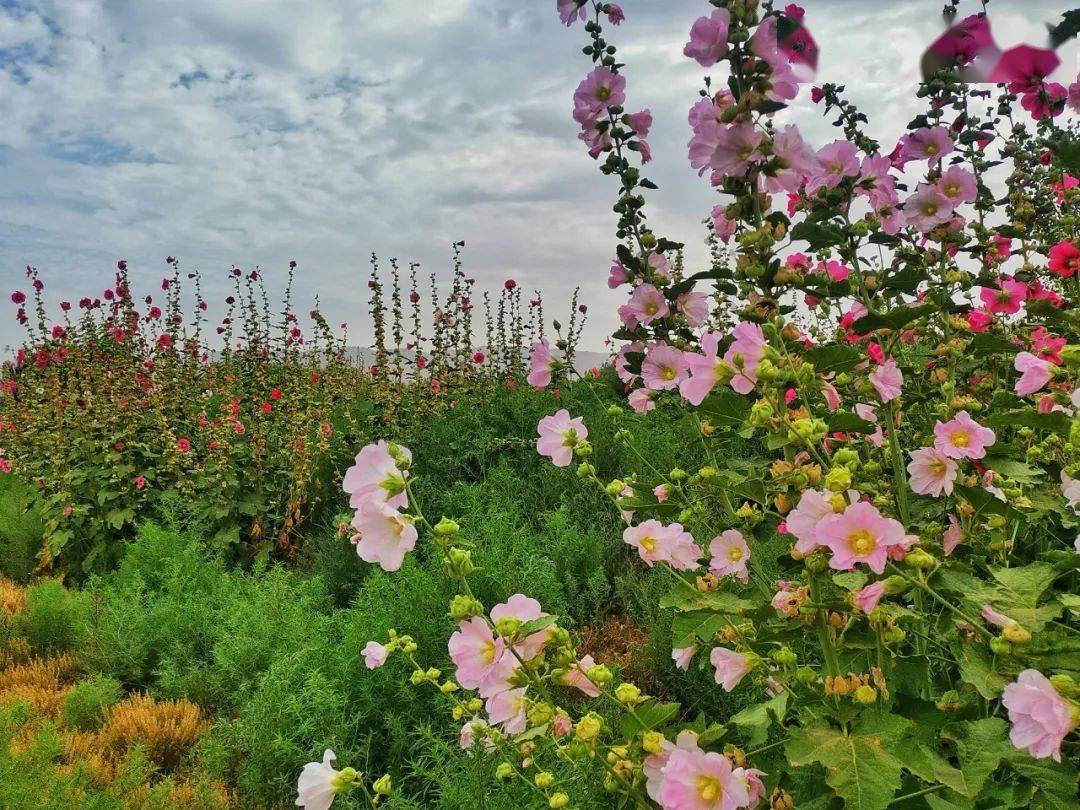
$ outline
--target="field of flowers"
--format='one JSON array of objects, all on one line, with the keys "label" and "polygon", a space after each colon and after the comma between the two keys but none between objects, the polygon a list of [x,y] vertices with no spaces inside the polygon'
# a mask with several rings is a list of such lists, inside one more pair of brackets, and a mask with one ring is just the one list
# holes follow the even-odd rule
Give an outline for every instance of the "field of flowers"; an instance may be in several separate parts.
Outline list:
[{"label": "field of flowers", "polygon": [[[755,0],[713,0],[689,27],[683,54],[708,72],[688,113],[688,162],[719,195],[705,222],[710,265],[687,268],[682,244],[651,229],[648,212],[651,111],[634,109],[612,30],[628,21],[620,6],[599,0],[557,0],[551,20],[584,37],[585,77],[573,93],[573,122],[616,197],[610,289],[626,291],[609,363],[586,369],[577,359],[587,309],[570,290],[556,321],[514,281],[484,292],[466,275],[457,243],[449,282],[373,258],[368,284],[375,348],[360,360],[317,309],[298,317],[290,262],[282,302],[271,304],[262,272],[233,269],[225,319],[209,325],[200,277],[170,258],[158,291],[133,290],[125,261],[101,296],[61,305],[63,322],[51,323],[37,270],[11,296],[28,338],[2,374],[0,429],[0,807],[664,808],[668,810],[958,808],[1076,808],[1080,773],[1080,243],[1080,86],[1045,81],[1061,62],[1055,50],[1080,31],[1080,11],[1066,12],[1043,43],[998,49],[986,12],[963,18],[947,3],[945,33],[926,46],[918,95],[925,109],[884,148],[840,85],[813,83],[819,54],[806,11]],[[804,91],[838,131],[832,143],[812,144],[776,116]]]}]

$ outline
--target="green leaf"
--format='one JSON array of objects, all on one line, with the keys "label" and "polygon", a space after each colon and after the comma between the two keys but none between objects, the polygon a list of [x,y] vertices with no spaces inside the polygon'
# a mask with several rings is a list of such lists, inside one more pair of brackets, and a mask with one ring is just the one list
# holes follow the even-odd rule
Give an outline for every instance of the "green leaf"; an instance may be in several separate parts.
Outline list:
[{"label": "green leaf", "polygon": [[1040,413],[1033,408],[1026,409],[991,413],[986,420],[987,425],[991,427],[1021,426],[1068,436],[1071,425],[1069,418],[1062,412]]},{"label": "green leaf", "polygon": [[519,632],[524,635],[530,635],[545,629],[553,624],[558,620],[558,616],[549,615],[540,617],[526,622],[521,625]]},{"label": "green leaf", "polygon": [[1022,519],[1023,515],[1007,503],[999,499],[982,487],[969,487],[956,485],[953,489],[955,493],[961,496],[974,507],[976,516],[988,513],[997,514],[1011,520]]},{"label": "green leaf", "polygon": [[787,743],[786,750],[790,763],[797,767],[819,762],[827,771],[826,782],[845,803],[846,810],[885,810],[900,786],[903,763],[897,756],[900,751],[899,743],[907,731],[907,721],[895,715],[876,713],[865,715],[849,734],[819,721],[795,730]]},{"label": "green leaf", "polygon": [[1007,764],[1013,769],[1035,785],[1031,806],[1051,808],[1055,810],[1074,810],[1077,806],[1077,788],[1078,774],[1076,765],[1070,762],[1057,763],[1050,759],[1034,759],[1025,751],[1012,749],[1006,759]]},{"label": "green leaf", "polygon": [[791,240],[803,240],[809,243],[810,250],[815,251],[842,243],[845,238],[844,234],[838,227],[803,221],[792,227],[790,234]]},{"label": "green leaf", "polygon": [[674,590],[660,600],[660,608],[674,608],[681,611],[710,610],[717,613],[723,613],[731,615],[741,615],[744,611],[754,608],[754,603],[743,599],[725,590],[710,591],[705,593],[693,591],[686,587],[681,587]]},{"label": "green leaf", "polygon": [[866,583],[868,578],[865,573],[858,571],[838,573],[832,576],[833,582],[843,589],[853,592],[862,588]]},{"label": "green leaf", "polygon": [[759,745],[767,739],[770,728],[774,721],[782,724],[787,709],[788,693],[784,691],[767,701],[750,706],[730,718],[730,722],[737,728],[744,737],[748,745],[755,746]]},{"label": "green leaf", "polygon": [[710,421],[716,424],[729,424],[742,425],[749,414],[753,403],[746,397],[739,394],[729,387],[725,386],[710,393],[697,409],[708,417]]},{"label": "green leaf", "polygon": [[624,736],[629,738],[642,731],[654,730],[668,724],[678,716],[680,708],[680,704],[676,702],[663,703],[655,701],[649,701],[636,706],[632,715],[628,711],[623,717],[620,723],[620,729]]},{"label": "green leaf", "polygon": [[848,371],[852,369],[865,358],[858,350],[848,345],[840,344],[820,346],[810,349],[803,354],[804,361],[811,363],[818,373],[841,372]]},{"label": "green leaf", "polygon": [[731,624],[730,618],[723,614],[710,611],[694,611],[677,614],[674,618],[672,624],[672,648],[682,648],[700,644],[707,644],[711,642],[716,633]]},{"label": "green leaf", "polygon": [[994,456],[987,456],[982,461],[983,465],[1005,476],[1023,484],[1034,483],[1045,475],[1045,471],[1041,468],[1011,459]]},{"label": "green leaf", "polygon": [[962,680],[974,687],[982,697],[988,700],[996,698],[1001,695],[1006,684],[1006,678],[993,669],[989,650],[984,645],[964,644],[960,662],[960,675]]},{"label": "green leaf", "polygon": [[827,416],[827,423],[830,431],[851,433],[872,434],[877,429],[876,425],[860,417],[853,412],[843,411],[837,411]]},{"label": "green leaf", "polygon": [[1014,750],[1007,736],[1008,724],[1002,718],[993,717],[951,725],[944,732],[946,737],[954,741],[964,783],[962,787],[948,785],[969,798],[977,796],[988,778],[1000,765],[1002,759]]},{"label": "green leaf", "polygon": [[940,310],[937,304],[930,303],[917,306],[898,308],[886,314],[872,312],[855,321],[852,326],[852,331],[857,334],[865,334],[883,328],[898,330],[917,319]]},{"label": "green leaf", "polygon": [[997,334],[986,332],[975,336],[968,344],[966,352],[971,356],[984,356],[994,354],[1002,354],[1015,355],[1021,351],[1021,347],[1009,340]]}]

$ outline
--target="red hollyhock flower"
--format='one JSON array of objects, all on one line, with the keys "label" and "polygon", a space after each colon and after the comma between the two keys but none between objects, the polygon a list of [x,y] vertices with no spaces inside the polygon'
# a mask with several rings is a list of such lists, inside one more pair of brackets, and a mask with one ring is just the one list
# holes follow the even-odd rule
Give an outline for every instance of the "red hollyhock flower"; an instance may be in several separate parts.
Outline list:
[{"label": "red hollyhock flower", "polygon": [[1071,242],[1063,240],[1053,246],[1048,253],[1050,259],[1048,269],[1053,273],[1062,277],[1072,277],[1080,268],[1080,250]]}]

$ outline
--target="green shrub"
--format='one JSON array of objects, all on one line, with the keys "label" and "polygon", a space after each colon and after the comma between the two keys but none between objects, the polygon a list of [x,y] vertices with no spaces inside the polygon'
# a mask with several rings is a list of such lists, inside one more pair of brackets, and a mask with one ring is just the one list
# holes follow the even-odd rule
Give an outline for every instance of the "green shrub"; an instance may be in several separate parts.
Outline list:
[{"label": "green shrub", "polygon": [[37,564],[37,555],[42,543],[44,527],[33,501],[34,493],[32,489],[13,474],[0,474],[0,574],[18,583],[27,582],[32,576]]},{"label": "green shrub", "polygon": [[95,674],[75,685],[65,699],[61,712],[65,725],[71,728],[82,731],[95,731],[100,727],[107,709],[119,701],[123,694],[122,684],[113,677]]},{"label": "green shrub", "polygon": [[86,593],[67,590],[59,580],[44,579],[27,589],[24,611],[17,618],[18,629],[27,639],[32,649],[39,654],[68,651],[76,648],[84,638],[91,605],[91,597]]}]

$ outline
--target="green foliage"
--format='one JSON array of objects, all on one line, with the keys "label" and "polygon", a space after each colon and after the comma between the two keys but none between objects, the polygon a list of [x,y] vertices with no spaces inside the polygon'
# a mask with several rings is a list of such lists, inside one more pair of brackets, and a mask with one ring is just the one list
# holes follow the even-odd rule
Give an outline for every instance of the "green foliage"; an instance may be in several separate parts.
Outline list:
[{"label": "green foliage", "polygon": [[19,631],[25,636],[32,649],[42,654],[75,650],[84,639],[85,627],[91,611],[91,598],[87,593],[67,590],[59,580],[45,579],[27,589],[25,606],[17,621]]},{"label": "green foliage", "polygon": [[21,583],[30,580],[37,563],[37,555],[42,543],[44,528],[42,521],[33,504],[33,490],[13,474],[0,474],[0,573],[13,581]]},{"label": "green foliage", "polygon": [[123,694],[123,688],[119,681],[112,677],[95,674],[75,685],[68,694],[64,701],[61,711],[65,726],[82,731],[95,731],[100,727],[107,709],[119,701]]}]

